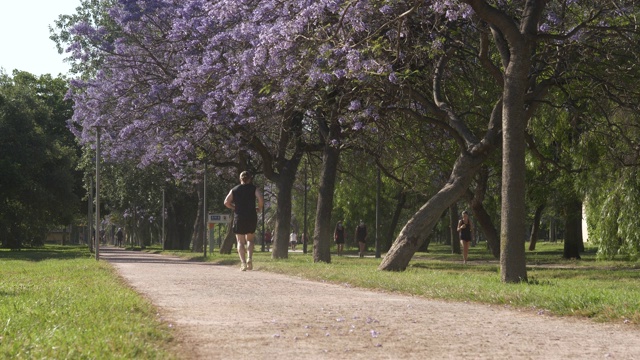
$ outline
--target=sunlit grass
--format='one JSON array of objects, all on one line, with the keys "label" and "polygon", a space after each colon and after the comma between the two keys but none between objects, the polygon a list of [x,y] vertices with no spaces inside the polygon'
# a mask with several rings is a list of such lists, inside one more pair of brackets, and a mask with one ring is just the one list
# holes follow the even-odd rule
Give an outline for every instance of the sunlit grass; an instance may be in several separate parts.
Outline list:
[{"label": "sunlit grass", "polygon": [[158,317],[152,305],[121,281],[106,262],[97,262],[84,247],[60,247],[48,246],[42,249],[28,249],[20,251],[0,250],[0,270],[3,278],[0,284],[0,359],[140,359],[175,358],[166,349],[172,338],[170,330]]},{"label": "sunlit grass", "polygon": [[[332,256],[330,264],[313,262],[311,248],[308,254],[290,253],[288,259],[273,260],[270,253],[255,252],[254,263],[257,270],[276,272],[308,279],[382,291],[414,295],[449,301],[466,301],[505,306],[547,315],[588,317],[597,321],[640,325],[640,264],[636,262],[618,261],[599,262],[595,260],[595,249],[587,249],[580,260],[562,260],[562,244],[538,243],[536,252],[527,251],[528,283],[514,284],[503,284],[500,280],[500,269],[498,261],[491,256],[483,245],[471,248],[469,265],[462,265],[460,255],[452,254],[449,246],[431,244],[429,252],[416,254],[405,272],[390,272],[376,270],[381,260],[370,257],[358,258],[353,248],[346,256]],[[229,255],[212,254],[206,260],[226,264],[240,264],[235,252]],[[177,253],[191,258],[203,256],[191,253]]]}]

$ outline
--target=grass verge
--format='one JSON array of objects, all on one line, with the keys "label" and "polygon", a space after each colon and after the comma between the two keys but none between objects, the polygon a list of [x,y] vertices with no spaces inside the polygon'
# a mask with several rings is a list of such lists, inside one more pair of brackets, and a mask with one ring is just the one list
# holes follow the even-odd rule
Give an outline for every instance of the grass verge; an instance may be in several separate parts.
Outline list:
[{"label": "grass verge", "polygon": [[[376,270],[381,260],[369,257],[358,258],[354,250],[341,257],[332,255],[331,264],[313,262],[312,254],[290,253],[288,259],[273,260],[270,253],[255,251],[254,263],[257,270],[263,270],[295,276],[317,281],[323,281],[350,286],[420,296],[427,298],[449,301],[473,302],[511,307],[546,315],[587,317],[600,322],[619,323],[640,326],[640,266],[639,262],[619,261],[600,262],[595,260],[595,249],[587,249],[580,260],[562,260],[562,244],[539,243],[536,251],[527,251],[528,283],[504,284],[500,281],[499,264],[482,245],[470,249],[470,264],[462,265],[460,255],[451,254],[450,247],[432,243],[429,253],[417,253],[405,272],[390,272]],[[236,254],[225,255],[215,254],[205,260],[223,264],[240,264]],[[202,254],[172,252],[183,256],[203,260]]]},{"label": "grass verge", "polygon": [[65,246],[47,246],[40,249],[26,249],[19,251],[0,250],[0,270],[2,277],[0,284],[0,358],[13,359],[168,359],[175,358],[166,346],[172,341],[171,331],[159,318],[153,306],[123,283],[107,262],[97,262],[85,247]]}]

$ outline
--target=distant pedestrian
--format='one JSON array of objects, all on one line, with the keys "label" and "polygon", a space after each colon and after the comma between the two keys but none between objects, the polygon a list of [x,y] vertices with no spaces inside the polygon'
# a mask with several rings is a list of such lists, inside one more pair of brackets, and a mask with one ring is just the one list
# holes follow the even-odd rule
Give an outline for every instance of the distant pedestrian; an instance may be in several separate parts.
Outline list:
[{"label": "distant pedestrian", "polygon": [[269,250],[270,252],[270,246],[272,242],[272,234],[271,230],[268,229],[265,234],[265,239],[264,239],[267,253]]},{"label": "distant pedestrian", "polygon": [[359,255],[361,258],[364,257],[364,253],[366,249],[367,231],[366,225],[365,225],[363,220],[360,220],[360,222],[356,229],[355,238],[357,240],[359,248]]},{"label": "distant pedestrian", "polygon": [[470,219],[467,211],[466,210],[462,212],[462,219],[460,219],[458,223],[457,230],[459,234],[460,239],[463,253],[463,264],[466,264],[468,257],[469,245],[473,238],[474,230],[473,225]]},{"label": "distant pedestrian", "polygon": [[291,250],[294,251],[296,250],[297,240],[297,233],[296,235],[295,231],[292,231],[290,235],[290,242]]},{"label": "distant pedestrian", "polygon": [[240,180],[241,184],[233,188],[225,198],[224,205],[228,208],[234,211],[233,228],[237,241],[237,249],[241,262],[241,271],[253,269],[252,259],[254,240],[254,235],[257,225],[257,212],[262,210],[264,202],[262,195],[258,188],[252,184],[252,176],[248,171],[243,171],[240,175]]},{"label": "distant pedestrian", "polygon": [[116,245],[117,247],[121,247],[123,244],[123,239],[124,237],[122,228],[119,227],[117,230],[116,235]]},{"label": "distant pedestrian", "polygon": [[341,220],[337,222],[334,232],[334,240],[336,244],[337,248],[337,252],[338,256],[341,256],[343,251],[345,240],[345,236],[344,227]]}]

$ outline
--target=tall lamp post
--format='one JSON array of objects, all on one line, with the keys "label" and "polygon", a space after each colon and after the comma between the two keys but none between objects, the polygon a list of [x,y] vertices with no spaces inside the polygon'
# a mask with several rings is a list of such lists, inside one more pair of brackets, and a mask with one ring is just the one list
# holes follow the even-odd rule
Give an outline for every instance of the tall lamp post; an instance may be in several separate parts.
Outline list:
[{"label": "tall lamp post", "polygon": [[304,236],[303,249],[303,253],[307,255],[307,245],[308,241],[307,230],[307,198],[308,188],[307,167],[307,163],[305,163],[305,175],[304,180],[305,178],[304,191],[304,217],[303,232]]},{"label": "tall lamp post", "polygon": [[87,244],[89,247],[90,251],[93,251],[94,242],[93,244],[92,240],[92,235],[93,213],[93,178],[89,175],[89,188],[88,199],[87,230],[86,235],[87,233]]},{"label": "tall lamp post", "polygon": [[203,188],[203,235],[202,239],[203,243],[204,255],[205,259],[207,256],[207,245],[206,240],[207,236],[207,222],[208,218],[207,209],[207,167],[206,162],[204,165]]},{"label": "tall lamp post", "polygon": [[95,259],[99,261],[100,239],[100,168],[101,146],[100,140],[101,134],[101,126],[95,126],[96,130],[96,194],[96,213],[95,244]]},{"label": "tall lamp post", "polygon": [[378,167],[377,172],[377,181],[376,204],[376,218],[375,241],[375,258],[381,258],[380,245],[379,237],[380,215],[380,202],[381,180],[380,170]]},{"label": "tall lamp post", "polygon": [[162,249],[165,250],[165,199],[165,189],[163,186],[162,193],[162,230],[161,235]]}]

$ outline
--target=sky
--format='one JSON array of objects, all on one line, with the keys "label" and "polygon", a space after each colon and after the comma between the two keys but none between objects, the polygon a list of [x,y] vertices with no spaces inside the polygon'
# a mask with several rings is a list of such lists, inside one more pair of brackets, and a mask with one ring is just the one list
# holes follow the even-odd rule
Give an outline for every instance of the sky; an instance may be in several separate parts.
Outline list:
[{"label": "sky", "polygon": [[16,69],[29,72],[38,75],[50,74],[55,77],[59,74],[67,74],[69,70],[69,65],[63,61],[66,55],[58,54],[55,43],[49,39],[49,26],[54,26],[54,22],[61,14],[75,14],[75,8],[80,5],[80,0],[0,0],[0,68],[3,68],[5,73],[10,74]]}]

